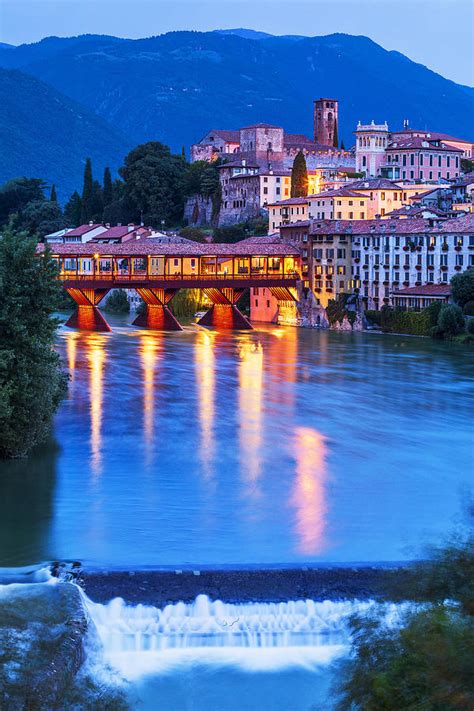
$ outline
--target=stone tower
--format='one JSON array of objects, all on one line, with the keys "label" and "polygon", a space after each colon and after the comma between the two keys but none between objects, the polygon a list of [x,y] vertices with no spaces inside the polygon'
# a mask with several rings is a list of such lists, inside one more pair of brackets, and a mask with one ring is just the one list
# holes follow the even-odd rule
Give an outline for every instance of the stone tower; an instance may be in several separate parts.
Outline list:
[{"label": "stone tower", "polygon": [[336,127],[338,124],[338,100],[325,98],[321,98],[314,101],[314,141],[319,144],[333,146]]}]

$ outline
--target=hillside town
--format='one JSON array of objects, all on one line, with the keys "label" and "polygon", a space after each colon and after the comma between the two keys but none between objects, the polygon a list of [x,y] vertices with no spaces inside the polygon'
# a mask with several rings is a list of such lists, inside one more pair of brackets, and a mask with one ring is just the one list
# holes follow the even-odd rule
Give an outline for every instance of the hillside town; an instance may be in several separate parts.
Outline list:
[{"label": "hillside town", "polygon": [[[354,128],[355,144],[348,151],[338,141],[338,100],[321,98],[314,102],[314,135],[288,134],[283,128],[263,123],[235,130],[212,129],[190,149],[191,162],[217,166],[219,181],[220,205],[216,216],[212,198],[198,193],[187,198],[184,213],[186,222],[197,228],[212,224],[225,228],[264,219],[268,226],[266,236],[245,235],[245,242],[254,247],[287,244],[300,252],[301,278],[291,300],[278,299],[270,288],[254,286],[250,291],[250,321],[291,324],[311,327],[366,328],[365,311],[378,311],[385,306],[417,311],[435,302],[448,303],[451,296],[450,283],[453,276],[474,267],[474,173],[472,169],[474,142],[444,134],[411,129],[407,120],[402,130],[391,132],[387,124],[359,124]],[[193,241],[175,230],[161,230],[134,224],[114,226],[92,222],[46,235],[43,240],[52,246],[59,243],[124,244],[148,238],[155,244],[184,244]],[[345,317],[334,323],[328,318],[327,305],[342,299],[358,314],[356,320]],[[133,308],[141,301],[132,288],[127,295]],[[303,162],[303,173],[298,182],[294,165]]]}]

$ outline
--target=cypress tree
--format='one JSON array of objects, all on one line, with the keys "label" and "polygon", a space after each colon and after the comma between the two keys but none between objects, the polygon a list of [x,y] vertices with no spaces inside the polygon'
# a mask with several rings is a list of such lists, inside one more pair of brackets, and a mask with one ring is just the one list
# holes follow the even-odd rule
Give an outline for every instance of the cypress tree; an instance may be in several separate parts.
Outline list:
[{"label": "cypress tree", "polygon": [[341,141],[341,151],[345,151],[345,148],[344,141]]},{"label": "cypress tree", "polygon": [[113,193],[113,187],[111,173],[110,168],[106,167],[104,171],[103,190],[103,202],[104,208],[112,203],[114,198]]},{"label": "cypress tree", "polygon": [[183,144],[181,153],[184,160],[185,158],[186,160],[186,152],[185,147]]},{"label": "cypress tree", "polygon": [[291,197],[304,197],[307,195],[308,181],[306,161],[303,153],[299,151],[294,160],[291,178]]},{"label": "cypress tree", "polygon": [[336,148],[338,148],[339,144],[338,135],[338,130],[337,119],[335,119],[334,124],[334,129],[333,146]]},{"label": "cypress tree", "polygon": [[55,185],[53,184],[51,189],[50,200],[52,202],[57,202],[57,195]]},{"label": "cypress tree", "polygon": [[82,194],[82,199],[81,222],[84,223],[89,222],[92,216],[93,205],[92,207],[93,194],[93,181],[91,159],[87,157],[84,173],[83,189]]},{"label": "cypress tree", "polygon": [[76,190],[71,196],[69,200],[66,204],[64,210],[64,218],[68,226],[78,227],[81,222],[82,208],[82,201],[79,194]]},{"label": "cypress tree", "polygon": [[103,212],[104,208],[103,199],[103,192],[102,187],[99,181],[94,180],[92,187],[92,194],[90,204],[90,219],[96,222],[102,222],[103,218]]}]

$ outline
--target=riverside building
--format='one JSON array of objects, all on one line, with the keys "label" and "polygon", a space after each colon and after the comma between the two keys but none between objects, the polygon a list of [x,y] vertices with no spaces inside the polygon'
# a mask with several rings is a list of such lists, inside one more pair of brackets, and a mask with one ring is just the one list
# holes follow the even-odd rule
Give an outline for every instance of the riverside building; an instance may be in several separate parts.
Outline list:
[{"label": "riverside building", "polygon": [[282,238],[294,244],[304,245],[306,260],[302,257],[302,265],[306,265],[305,285],[311,290],[318,305],[326,306],[329,300],[336,298],[342,293],[353,293],[357,288],[367,308],[380,309],[384,304],[394,305],[394,293],[408,288],[426,285],[447,285],[455,274],[474,267],[474,214],[467,214],[456,218],[444,220],[413,218],[378,220],[314,220],[281,225],[280,232]]}]

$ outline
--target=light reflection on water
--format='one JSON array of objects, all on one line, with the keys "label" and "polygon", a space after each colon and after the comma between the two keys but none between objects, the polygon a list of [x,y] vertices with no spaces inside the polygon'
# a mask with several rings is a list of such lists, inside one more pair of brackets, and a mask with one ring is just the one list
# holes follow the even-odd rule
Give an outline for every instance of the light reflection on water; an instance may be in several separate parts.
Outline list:
[{"label": "light reflection on water", "polygon": [[[420,554],[420,544],[450,530],[462,508],[472,469],[472,352],[422,339],[331,333],[269,327],[243,333],[211,332],[190,327],[181,333],[158,333],[137,330],[116,322],[112,333],[98,334],[62,330],[57,345],[71,376],[69,394],[57,416],[55,433],[61,451],[35,455],[23,464],[0,466],[0,562],[25,564],[41,558],[71,558],[117,566],[200,564],[270,564],[399,560]],[[46,486],[23,516],[32,470]]]}]

